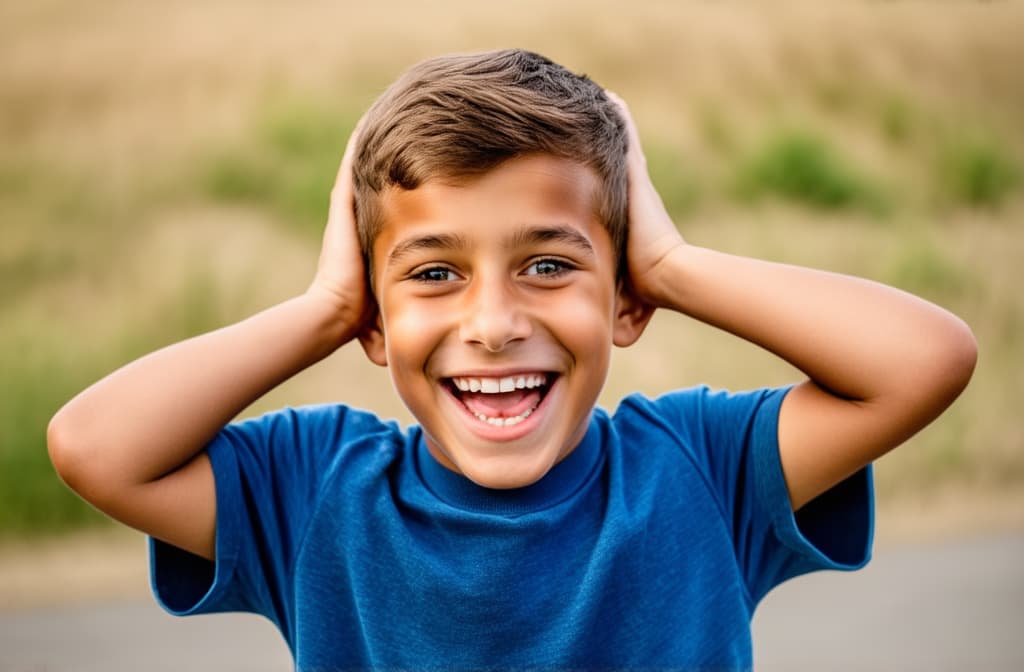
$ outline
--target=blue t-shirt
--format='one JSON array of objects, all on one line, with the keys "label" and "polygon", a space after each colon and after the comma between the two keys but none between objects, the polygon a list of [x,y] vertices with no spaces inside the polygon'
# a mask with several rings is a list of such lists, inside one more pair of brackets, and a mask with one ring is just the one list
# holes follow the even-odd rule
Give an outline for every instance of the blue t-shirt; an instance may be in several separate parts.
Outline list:
[{"label": "blue t-shirt", "polygon": [[582,443],[535,485],[513,490],[489,490],[445,468],[428,454],[420,427],[404,430],[373,415],[337,405],[289,409],[227,426],[208,447],[216,481],[217,519],[216,564],[154,540],[152,547],[153,588],[163,607],[176,614],[240,610],[264,614],[280,627],[300,670],[321,672],[356,669],[632,669],[743,670],[752,668],[750,621],[757,602],[777,583],[814,569],[857,569],[869,559],[873,523],[871,471],[867,467],[792,515],[778,455],[776,418],[785,389],[732,394],[699,388],[670,393],[655,400],[630,395],[612,416],[597,408]]}]

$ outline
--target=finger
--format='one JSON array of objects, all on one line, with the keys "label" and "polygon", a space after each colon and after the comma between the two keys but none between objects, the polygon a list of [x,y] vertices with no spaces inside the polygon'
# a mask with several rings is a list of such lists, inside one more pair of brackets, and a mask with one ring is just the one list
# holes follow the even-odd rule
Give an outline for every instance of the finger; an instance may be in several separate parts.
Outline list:
[{"label": "finger", "polygon": [[354,160],[356,149],[365,121],[365,115],[358,120],[348,139],[331,194],[328,220],[330,224],[336,217],[345,216],[353,216],[353,181],[352,176]]},{"label": "finger", "polygon": [[628,142],[627,159],[635,166],[646,166],[646,160],[640,140],[639,132],[628,105],[622,97],[606,88],[605,93],[608,97],[618,109],[624,120],[626,127]]},{"label": "finger", "polygon": [[356,125],[349,136],[336,178],[336,184],[343,184],[346,174],[350,174],[355,152],[365,119],[365,115],[358,120]]}]

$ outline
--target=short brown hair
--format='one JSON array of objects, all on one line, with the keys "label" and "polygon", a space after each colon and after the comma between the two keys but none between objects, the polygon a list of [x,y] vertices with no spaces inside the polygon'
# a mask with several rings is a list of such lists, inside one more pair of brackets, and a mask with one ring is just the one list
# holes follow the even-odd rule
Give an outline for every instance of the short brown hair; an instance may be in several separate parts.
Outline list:
[{"label": "short brown hair", "polygon": [[394,82],[367,112],[356,150],[353,175],[357,226],[363,253],[370,262],[372,246],[382,224],[381,197],[387,188],[415,189],[431,178],[456,179],[480,175],[513,158],[533,153],[545,153],[581,163],[594,170],[602,184],[595,207],[597,215],[610,234],[617,256],[617,273],[623,266],[628,216],[626,162],[627,136],[623,118],[602,88],[586,76],[576,74],[538,54],[517,48],[490,52],[442,56],[419,63]]}]

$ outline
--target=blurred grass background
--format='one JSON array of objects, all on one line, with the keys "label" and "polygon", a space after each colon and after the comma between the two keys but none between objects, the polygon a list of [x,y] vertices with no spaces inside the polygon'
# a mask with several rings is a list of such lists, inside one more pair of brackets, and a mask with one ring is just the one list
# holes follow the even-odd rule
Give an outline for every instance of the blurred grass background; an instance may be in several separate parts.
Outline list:
[{"label": "blurred grass background", "polygon": [[[1024,251],[1024,76],[1024,6],[1009,2],[586,2],[490,4],[469,2],[291,3],[222,0],[154,4],[115,0],[0,3],[0,540],[97,525],[102,519],[67,491],[49,467],[44,436],[47,420],[73,394],[122,363],[170,342],[234,321],[304,289],[314,270],[328,194],[347,134],[364,108],[408,65],[438,53],[517,46],[538,50],[625,96],[638,119],[656,182],[688,241],[723,250],[861,275],[896,285],[950,308],[970,322],[980,342],[980,366],[968,391],[938,422],[881,462],[877,474],[879,497],[895,507],[923,493],[949,492],[998,500],[1024,485],[1024,428],[1018,416],[1024,385],[1024,300],[1019,289]],[[786,365],[745,343],[679,316],[660,315],[637,347],[618,352],[603,404],[634,390],[652,393],[698,383],[740,388],[789,382],[797,375]],[[338,399],[408,421],[384,372],[364,361],[358,347],[349,347],[260,400],[250,411]]]}]

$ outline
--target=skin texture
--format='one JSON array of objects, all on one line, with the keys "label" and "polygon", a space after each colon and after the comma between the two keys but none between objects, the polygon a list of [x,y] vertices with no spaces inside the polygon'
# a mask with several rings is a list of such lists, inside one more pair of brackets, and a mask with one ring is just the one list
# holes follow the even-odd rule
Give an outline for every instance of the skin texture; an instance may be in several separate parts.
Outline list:
[{"label": "skin texture", "polygon": [[[607,374],[612,342],[627,346],[638,337],[648,314],[631,312],[632,303],[619,290],[614,275],[614,251],[608,234],[596,217],[594,205],[599,182],[590,169],[570,161],[539,155],[515,159],[478,178],[455,185],[434,181],[412,191],[391,191],[384,200],[388,217],[374,246],[376,295],[382,329],[367,351],[376,363],[389,365],[396,390],[425,430],[430,451],[444,465],[485,486],[495,488],[521,487],[535,482],[580,442]],[[515,376],[541,373],[554,381],[538,409],[522,423],[499,430],[471,415],[451,390],[450,379],[456,376]]]},{"label": "skin texture", "polygon": [[648,176],[637,129],[624,102],[616,97],[629,126],[630,224],[628,263],[630,280],[642,303],[680,312],[755,343],[788,361],[809,377],[786,396],[780,410],[778,434],[780,456],[793,510],[796,509],[906,440],[943,412],[967,385],[975,367],[978,346],[968,326],[953,314],[906,292],[874,282],[828,272],[734,256],[687,245],[672,222]]},{"label": "skin texture", "polygon": [[[910,437],[944,410],[967,385],[976,361],[976,344],[968,326],[947,311],[901,291],[857,278],[729,255],[688,245],[673,224],[649,178],[638,135],[625,104],[618,101],[629,126],[630,229],[627,254],[627,283],[616,285],[611,247],[591,208],[595,179],[586,168],[545,156],[520,157],[474,180],[457,183],[429,182],[417,190],[387,194],[384,230],[374,244],[375,296],[367,289],[353,219],[350,141],[335,184],[318,270],[307,292],[244,321],[171,346],[130,363],[79,394],[57,413],[47,430],[50,455],[60,476],[85,499],[120,521],[204,557],[214,558],[216,505],[212,472],[203,448],[218,430],[257,397],[356,338],[373,361],[389,367],[400,395],[425,428],[432,454],[444,465],[490,487],[513,487],[537,480],[577,445],[607,372],[609,349],[636,341],[654,310],[674,310],[760,345],[795,365],[808,377],[783,400],[778,429],[781,461],[794,510]],[[444,380],[456,376],[539,372],[555,381],[538,410],[515,431],[493,432],[483,427],[447,391]]]}]

